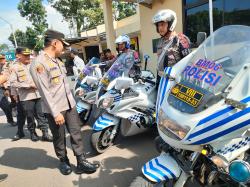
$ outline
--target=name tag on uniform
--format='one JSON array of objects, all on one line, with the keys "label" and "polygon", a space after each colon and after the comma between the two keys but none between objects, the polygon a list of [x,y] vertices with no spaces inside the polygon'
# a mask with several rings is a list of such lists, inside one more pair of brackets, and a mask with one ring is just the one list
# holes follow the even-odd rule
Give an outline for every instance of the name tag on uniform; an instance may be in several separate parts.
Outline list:
[{"label": "name tag on uniform", "polygon": [[53,84],[59,84],[60,83],[60,79],[61,73],[60,69],[56,67],[52,67],[54,68],[50,68],[50,72],[51,80]]},{"label": "name tag on uniform", "polygon": [[23,81],[27,80],[27,77],[25,72],[24,69],[20,68],[19,68],[17,72],[18,77],[19,81],[23,82]]},{"label": "name tag on uniform", "polygon": [[57,78],[52,78],[52,83],[57,84],[60,82],[59,79],[59,77],[55,77]]},{"label": "name tag on uniform", "polygon": [[51,71],[50,70],[50,74],[51,78],[59,77],[61,74],[60,70],[58,68],[56,69],[55,69]]}]

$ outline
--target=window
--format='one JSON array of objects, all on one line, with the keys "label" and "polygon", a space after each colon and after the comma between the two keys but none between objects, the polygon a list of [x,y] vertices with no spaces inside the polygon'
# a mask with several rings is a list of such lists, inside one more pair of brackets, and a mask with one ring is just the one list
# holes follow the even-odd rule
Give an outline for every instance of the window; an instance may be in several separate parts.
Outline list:
[{"label": "window", "polygon": [[[250,25],[250,18],[249,20],[250,12],[250,1],[242,0],[213,0],[213,14],[214,30],[215,30],[222,26],[227,25]],[[196,43],[196,37],[198,32],[206,32],[209,36],[209,7],[208,0],[184,0],[185,14],[185,24],[184,29],[185,33],[190,39],[192,43]]]}]

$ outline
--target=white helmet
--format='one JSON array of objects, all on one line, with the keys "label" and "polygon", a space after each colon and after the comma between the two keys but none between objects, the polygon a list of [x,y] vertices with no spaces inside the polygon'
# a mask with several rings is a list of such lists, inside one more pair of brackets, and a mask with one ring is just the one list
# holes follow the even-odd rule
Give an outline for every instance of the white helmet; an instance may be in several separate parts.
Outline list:
[{"label": "white helmet", "polygon": [[163,21],[166,22],[168,22],[169,26],[169,31],[171,31],[172,32],[176,26],[177,22],[177,17],[175,12],[169,9],[163,9],[165,10],[161,10],[156,13],[152,20],[153,23],[156,24]]},{"label": "white helmet", "polygon": [[116,44],[119,44],[126,43],[126,46],[125,46],[128,50],[130,47],[130,40],[129,36],[125,35],[121,35],[117,37],[115,41]]}]

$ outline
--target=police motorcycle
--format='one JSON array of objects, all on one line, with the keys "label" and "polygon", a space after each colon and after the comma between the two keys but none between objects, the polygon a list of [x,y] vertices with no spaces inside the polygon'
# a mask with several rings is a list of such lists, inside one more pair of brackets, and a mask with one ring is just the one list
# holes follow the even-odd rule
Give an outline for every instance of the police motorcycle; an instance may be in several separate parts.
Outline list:
[{"label": "police motorcycle", "polygon": [[[97,107],[105,109],[101,116],[97,119],[93,125],[93,131],[91,141],[94,148],[98,153],[103,153],[114,144],[115,139],[119,133],[123,136],[131,136],[145,131],[151,127],[155,126],[155,119],[153,115],[155,110],[156,94],[155,78],[152,72],[148,71],[141,71],[138,65],[134,65],[129,62],[125,60],[127,54],[121,54],[102,79],[97,95]],[[131,77],[124,76],[129,74]]]},{"label": "police motorcycle", "polygon": [[250,186],[250,153],[249,149],[250,145],[250,72],[250,27],[237,25],[232,25],[223,27],[214,32],[197,50],[193,52],[174,66],[166,68],[160,84],[157,101],[157,125],[160,137],[156,138],[156,143],[157,149],[161,152],[160,156],[152,159],[142,167],[142,176],[137,177],[131,184],[130,187],[172,186],[176,187],[189,186]]},{"label": "police motorcycle", "polygon": [[98,87],[99,81],[102,77],[102,72],[100,68],[100,61],[97,57],[93,57],[88,63],[82,71],[78,77],[76,82],[74,94],[77,99],[77,103],[76,108],[78,113],[80,117],[83,122],[87,122],[90,116],[92,109],[92,107],[95,103],[96,96],[96,92]]}]

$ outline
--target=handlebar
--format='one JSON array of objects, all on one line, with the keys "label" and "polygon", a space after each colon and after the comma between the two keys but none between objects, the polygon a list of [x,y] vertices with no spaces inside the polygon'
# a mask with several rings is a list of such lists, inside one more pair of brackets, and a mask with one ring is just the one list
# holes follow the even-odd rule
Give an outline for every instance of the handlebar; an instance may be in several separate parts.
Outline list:
[{"label": "handlebar", "polygon": [[141,80],[143,80],[145,82],[155,85],[156,83],[157,82],[147,79],[141,78]]}]

